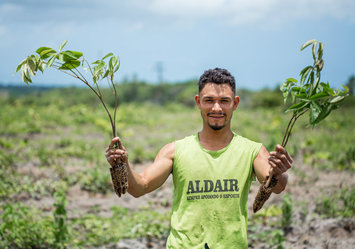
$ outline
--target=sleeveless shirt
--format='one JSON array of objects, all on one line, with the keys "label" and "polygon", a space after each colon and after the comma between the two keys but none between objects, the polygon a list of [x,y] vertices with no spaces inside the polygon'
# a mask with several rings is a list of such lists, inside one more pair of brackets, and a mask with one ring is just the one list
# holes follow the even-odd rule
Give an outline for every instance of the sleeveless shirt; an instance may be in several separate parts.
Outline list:
[{"label": "sleeveless shirt", "polygon": [[167,248],[182,249],[180,248],[197,249],[209,248],[214,249],[248,248],[247,241],[247,209],[248,195],[252,181],[253,167],[253,162],[261,147],[260,143],[254,142],[241,136],[234,134],[231,142],[223,149],[216,151],[209,151],[200,145],[198,133],[180,140],[176,141],[173,168],[174,197],[172,205],[171,228],[167,243]]}]

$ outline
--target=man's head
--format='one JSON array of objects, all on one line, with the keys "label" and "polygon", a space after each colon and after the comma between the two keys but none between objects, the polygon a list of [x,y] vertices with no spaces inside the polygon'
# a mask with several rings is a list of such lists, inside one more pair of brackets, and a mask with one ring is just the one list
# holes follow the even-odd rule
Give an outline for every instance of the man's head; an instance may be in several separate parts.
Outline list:
[{"label": "man's head", "polygon": [[235,94],[235,79],[231,74],[230,72],[225,69],[217,68],[213,69],[210,69],[205,71],[201,76],[199,80],[199,93],[201,92],[204,87],[207,83],[222,84],[228,84],[231,88],[234,94]]},{"label": "man's head", "polygon": [[201,77],[199,83],[199,94],[195,96],[195,101],[198,108],[200,109],[204,124],[204,127],[208,127],[216,131],[222,130],[224,128],[230,129],[230,123],[232,116],[233,112],[237,107],[239,103],[239,97],[235,95],[235,81],[233,76],[225,69],[216,68],[205,71]]}]

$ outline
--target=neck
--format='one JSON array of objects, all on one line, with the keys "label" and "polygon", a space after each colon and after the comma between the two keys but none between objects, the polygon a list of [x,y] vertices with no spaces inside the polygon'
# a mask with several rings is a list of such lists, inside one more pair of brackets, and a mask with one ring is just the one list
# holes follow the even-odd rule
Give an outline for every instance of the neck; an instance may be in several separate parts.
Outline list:
[{"label": "neck", "polygon": [[214,130],[208,126],[209,127],[204,126],[201,132],[199,132],[199,137],[200,143],[205,149],[210,150],[218,150],[222,149],[228,145],[231,141],[232,140],[234,135],[230,128],[231,127],[225,127],[220,130]]}]

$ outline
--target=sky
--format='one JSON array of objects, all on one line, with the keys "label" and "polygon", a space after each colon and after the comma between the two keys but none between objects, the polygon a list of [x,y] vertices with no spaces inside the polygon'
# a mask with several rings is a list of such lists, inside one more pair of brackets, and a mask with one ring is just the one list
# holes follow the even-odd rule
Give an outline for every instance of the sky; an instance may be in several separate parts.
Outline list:
[{"label": "sky", "polygon": [[[0,0],[0,83],[13,84],[21,82],[20,73],[14,74],[17,65],[28,55],[35,53],[36,49],[43,46],[57,48],[64,40],[68,40],[66,49],[84,52],[86,59],[92,62],[110,52],[120,56],[121,65],[116,78],[120,81],[136,79],[155,83],[159,82],[158,65],[162,66],[162,76],[164,82],[181,82],[198,78],[206,69],[218,67],[225,68],[235,76],[238,88],[258,89],[267,87],[272,89],[289,77],[298,78],[298,74],[304,67],[313,63],[310,47],[300,53],[300,46],[309,39],[316,39],[324,43],[324,65],[321,80],[336,88],[346,83],[350,76],[355,74],[355,0],[187,0],[42,0]],[[76,80],[60,72],[51,69],[43,75],[39,74],[33,81],[35,85],[81,85]]]}]

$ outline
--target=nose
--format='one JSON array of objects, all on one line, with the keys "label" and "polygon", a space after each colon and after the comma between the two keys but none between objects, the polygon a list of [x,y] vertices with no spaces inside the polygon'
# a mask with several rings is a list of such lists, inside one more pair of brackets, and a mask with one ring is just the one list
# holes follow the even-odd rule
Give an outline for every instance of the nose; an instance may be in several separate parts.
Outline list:
[{"label": "nose", "polygon": [[213,106],[212,109],[213,112],[217,112],[218,114],[218,112],[222,111],[222,109],[219,103],[217,102],[219,101],[216,101]]}]

